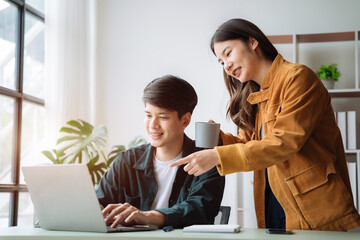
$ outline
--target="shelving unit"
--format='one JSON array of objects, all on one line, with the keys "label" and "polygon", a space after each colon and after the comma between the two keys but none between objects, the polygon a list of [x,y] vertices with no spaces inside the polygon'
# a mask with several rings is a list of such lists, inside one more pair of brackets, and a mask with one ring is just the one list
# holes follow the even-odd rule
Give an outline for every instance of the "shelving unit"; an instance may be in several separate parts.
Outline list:
[{"label": "shelving unit", "polygon": [[267,36],[273,44],[292,44],[292,53],[293,59],[290,60],[293,62],[298,62],[299,54],[298,45],[304,43],[309,43],[332,42],[346,42],[350,41],[354,42],[354,46],[355,58],[354,57],[355,71],[354,88],[350,89],[335,89],[329,90],[331,97],[337,98],[360,97],[359,78],[359,47],[360,31],[354,31],[350,32],[341,32],[327,33],[305,34],[281,35],[273,35]]},{"label": "shelving unit", "polygon": [[[300,44],[302,46],[312,43],[323,43],[325,44],[333,42],[345,42],[349,43],[353,42],[353,53],[351,50],[351,55],[354,54],[354,60],[350,60],[350,62],[343,65],[349,66],[353,61],[355,70],[354,75],[354,83],[352,88],[338,88],[327,90],[332,98],[342,98],[344,99],[349,98],[353,99],[356,98],[360,98],[359,73],[359,59],[360,31],[351,31],[347,32],[320,33],[308,34],[277,35],[269,35],[268,37],[275,46],[283,44],[287,44],[291,48],[288,48],[286,54],[291,50],[292,59],[288,60],[298,63],[301,51],[299,48]],[[354,150],[345,150],[348,162],[356,163],[356,182],[355,201],[357,204],[358,210],[360,213],[360,152],[359,148]],[[337,48],[333,47],[325,50],[324,54],[327,54]],[[336,59],[344,61],[340,56],[336,55]],[[318,59],[315,52],[311,57]],[[340,81],[344,81],[346,79],[340,79]],[[356,100],[348,100],[353,102]],[[357,111],[359,111],[358,107]]]}]

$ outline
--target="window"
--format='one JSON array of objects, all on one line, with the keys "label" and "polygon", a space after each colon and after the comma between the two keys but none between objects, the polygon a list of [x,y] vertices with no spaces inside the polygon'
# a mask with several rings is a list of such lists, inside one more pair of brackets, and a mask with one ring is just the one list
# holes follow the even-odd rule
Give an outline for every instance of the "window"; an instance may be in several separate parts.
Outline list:
[{"label": "window", "polygon": [[0,0],[0,226],[32,225],[33,221],[33,208],[29,194],[23,180],[20,169],[22,165],[33,164],[39,151],[38,145],[42,141],[44,132],[44,117],[45,113],[44,104],[45,87],[44,70],[44,0]]}]

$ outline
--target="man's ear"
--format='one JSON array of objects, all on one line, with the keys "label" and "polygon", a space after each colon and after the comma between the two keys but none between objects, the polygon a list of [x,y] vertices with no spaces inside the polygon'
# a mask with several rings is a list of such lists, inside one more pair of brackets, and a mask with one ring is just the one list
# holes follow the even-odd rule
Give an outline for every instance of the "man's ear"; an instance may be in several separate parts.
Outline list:
[{"label": "man's ear", "polygon": [[258,46],[259,43],[258,42],[255,38],[251,37],[249,37],[249,45],[252,50],[255,50]]},{"label": "man's ear", "polygon": [[184,114],[183,115],[181,118],[181,122],[184,128],[184,129],[190,124],[191,118],[191,114],[192,113],[188,112]]}]

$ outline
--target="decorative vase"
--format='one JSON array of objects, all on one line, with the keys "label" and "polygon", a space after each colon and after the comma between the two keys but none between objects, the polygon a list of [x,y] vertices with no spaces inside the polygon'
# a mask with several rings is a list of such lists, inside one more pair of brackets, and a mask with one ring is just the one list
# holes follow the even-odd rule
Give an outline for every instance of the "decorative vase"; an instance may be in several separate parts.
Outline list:
[{"label": "decorative vase", "polygon": [[335,80],[333,79],[321,79],[322,82],[326,89],[332,89],[334,88]]}]

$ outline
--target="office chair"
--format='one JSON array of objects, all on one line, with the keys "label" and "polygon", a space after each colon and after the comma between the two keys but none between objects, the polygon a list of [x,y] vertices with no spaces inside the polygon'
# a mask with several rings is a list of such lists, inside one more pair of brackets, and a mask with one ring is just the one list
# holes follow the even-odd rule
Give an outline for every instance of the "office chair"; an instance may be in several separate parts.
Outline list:
[{"label": "office chair", "polygon": [[[216,217],[215,220],[215,224],[228,224],[231,210],[231,207],[229,206],[220,206],[219,213]],[[220,222],[219,220],[220,217]]]}]

